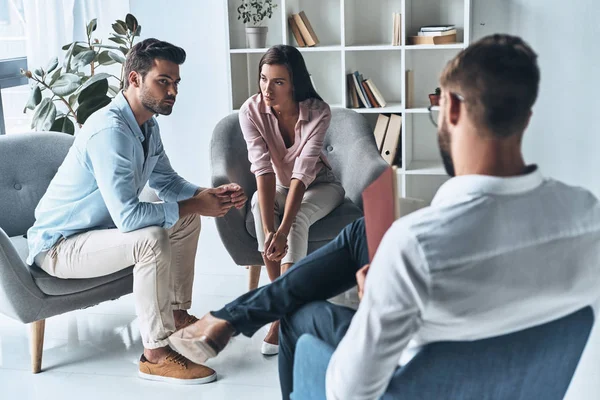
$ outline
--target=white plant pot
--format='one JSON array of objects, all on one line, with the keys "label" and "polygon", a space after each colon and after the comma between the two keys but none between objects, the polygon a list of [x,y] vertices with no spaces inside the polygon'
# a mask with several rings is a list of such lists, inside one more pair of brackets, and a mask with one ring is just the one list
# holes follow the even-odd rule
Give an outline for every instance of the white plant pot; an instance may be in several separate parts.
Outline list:
[{"label": "white plant pot", "polygon": [[266,36],[268,31],[268,27],[246,27],[246,33],[247,43],[249,48],[262,48],[266,47]]}]

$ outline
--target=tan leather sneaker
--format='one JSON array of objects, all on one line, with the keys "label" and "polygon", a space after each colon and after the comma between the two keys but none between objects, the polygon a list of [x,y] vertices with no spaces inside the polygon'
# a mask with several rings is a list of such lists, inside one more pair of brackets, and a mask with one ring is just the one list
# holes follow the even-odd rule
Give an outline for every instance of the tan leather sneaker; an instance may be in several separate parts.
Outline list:
[{"label": "tan leather sneaker", "polygon": [[178,384],[203,384],[215,381],[217,377],[216,371],[206,366],[194,363],[172,349],[165,359],[159,363],[150,363],[142,354],[139,364],[139,377],[143,379]]}]

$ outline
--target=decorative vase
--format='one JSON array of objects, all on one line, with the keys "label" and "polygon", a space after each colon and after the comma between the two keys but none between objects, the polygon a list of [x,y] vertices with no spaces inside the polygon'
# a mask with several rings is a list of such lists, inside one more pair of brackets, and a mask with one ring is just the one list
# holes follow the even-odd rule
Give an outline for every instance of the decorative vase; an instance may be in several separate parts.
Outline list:
[{"label": "decorative vase", "polygon": [[439,98],[440,96],[436,94],[429,94],[429,98],[431,106],[439,106]]},{"label": "decorative vase", "polygon": [[266,47],[266,36],[268,31],[268,27],[246,27],[246,33],[247,43],[249,48],[262,48]]}]

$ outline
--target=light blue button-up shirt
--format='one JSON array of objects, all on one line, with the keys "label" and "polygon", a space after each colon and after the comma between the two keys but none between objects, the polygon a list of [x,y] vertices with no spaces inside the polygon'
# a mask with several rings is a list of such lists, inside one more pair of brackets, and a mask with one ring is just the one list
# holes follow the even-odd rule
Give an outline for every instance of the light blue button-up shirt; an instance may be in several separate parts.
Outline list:
[{"label": "light blue button-up shirt", "polygon": [[[117,228],[124,233],[150,226],[169,228],[175,224],[180,216],[177,202],[192,197],[199,187],[188,182],[174,171],[164,150],[157,121],[153,117],[140,127],[124,95],[120,92],[109,105],[93,114],[78,134],[66,157],[35,210],[35,224],[27,232],[29,249],[28,264],[32,265],[35,255],[48,250],[62,237],[68,237],[88,230]],[[139,194],[148,182],[150,186],[164,203],[139,202]],[[143,141],[149,139],[148,156],[144,159]]]}]

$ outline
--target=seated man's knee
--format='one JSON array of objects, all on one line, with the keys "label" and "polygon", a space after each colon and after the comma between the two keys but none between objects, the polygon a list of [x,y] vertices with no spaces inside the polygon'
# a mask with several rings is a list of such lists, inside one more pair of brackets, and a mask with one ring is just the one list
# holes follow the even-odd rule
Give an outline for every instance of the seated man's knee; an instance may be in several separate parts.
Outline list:
[{"label": "seated man's knee", "polygon": [[141,229],[138,234],[140,239],[137,242],[140,258],[144,256],[155,256],[159,253],[166,257],[170,257],[171,245],[168,231],[161,227],[151,226]]},{"label": "seated man's knee", "polygon": [[348,225],[343,229],[342,234],[347,240],[352,241],[357,237],[362,237],[366,234],[365,227],[364,217],[361,217]]}]

